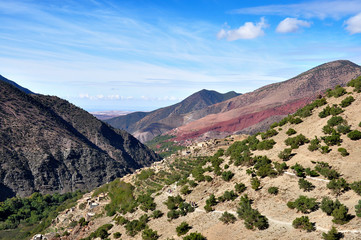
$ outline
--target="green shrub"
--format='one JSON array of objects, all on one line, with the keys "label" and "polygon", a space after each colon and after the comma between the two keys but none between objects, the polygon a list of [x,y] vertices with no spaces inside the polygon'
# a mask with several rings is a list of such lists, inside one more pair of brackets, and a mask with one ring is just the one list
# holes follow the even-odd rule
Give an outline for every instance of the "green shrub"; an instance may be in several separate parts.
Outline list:
[{"label": "green shrub", "polygon": [[151,217],[155,219],[159,218],[163,216],[163,212],[162,212],[159,210],[154,210],[151,216]]},{"label": "green shrub", "polygon": [[315,165],[315,170],[319,173],[325,177],[330,180],[339,178],[340,174],[335,170],[330,167],[328,163],[324,162],[317,162],[316,167]]},{"label": "green shrub", "polygon": [[275,195],[277,195],[279,191],[278,187],[271,187],[269,188],[268,189],[268,193]]},{"label": "green shrub", "polygon": [[205,181],[210,182],[214,179],[210,176],[208,175],[207,175],[205,177]]},{"label": "green shrub", "polygon": [[273,162],[274,166],[274,167],[276,170],[278,174],[279,175],[283,174],[286,169],[288,169],[288,168],[287,164],[283,162],[284,163]]},{"label": "green shrub", "polygon": [[344,88],[339,85],[337,85],[333,90],[329,89],[326,92],[327,97],[333,97],[337,98],[341,96],[342,96],[348,92]]},{"label": "green shrub", "polygon": [[349,96],[347,97],[343,100],[341,102],[340,106],[342,107],[346,107],[350,105],[352,105],[350,104],[356,100],[351,96]]},{"label": "green shrub", "polygon": [[235,186],[235,190],[237,193],[241,193],[245,191],[247,187],[246,186],[245,184],[241,183],[236,183]]},{"label": "green shrub", "polygon": [[155,240],[159,238],[160,237],[157,232],[158,231],[153,230],[149,228],[146,228],[142,233],[142,239],[145,240]]},{"label": "green shrub", "polygon": [[257,150],[268,150],[273,148],[273,146],[277,143],[272,139],[268,139],[270,140],[265,140],[261,142],[260,141],[257,145]]},{"label": "green shrub", "polygon": [[171,220],[173,219],[177,219],[178,218],[180,214],[179,211],[175,210],[170,210],[167,214],[167,218]]},{"label": "green shrub", "polygon": [[192,232],[194,233],[189,233],[191,234],[185,237],[183,237],[183,240],[206,240],[206,239],[201,233],[195,232],[196,233]]},{"label": "green shrub", "polygon": [[297,218],[292,222],[292,226],[297,229],[302,229],[308,231],[306,232],[310,232],[316,230],[314,225],[316,224],[310,222],[308,216],[303,216],[299,218]]},{"label": "green shrub", "polygon": [[299,186],[299,188],[306,192],[307,191],[312,191],[315,187],[312,183],[302,178],[300,178],[298,182]]},{"label": "green shrub", "polygon": [[331,106],[333,107],[327,106],[319,113],[319,117],[322,118],[324,118],[331,115],[334,116],[338,115],[343,112],[342,108],[341,108],[336,105]]},{"label": "green shrub", "polygon": [[293,128],[289,128],[286,132],[287,135],[289,136],[297,133]]},{"label": "green shrub", "polygon": [[113,237],[117,239],[121,237],[122,234],[119,232],[115,232],[114,234],[113,232]]},{"label": "green shrub", "polygon": [[343,125],[338,125],[337,128],[337,132],[341,134],[346,134],[350,132],[351,131],[350,128],[352,128],[348,125],[347,125],[341,124]]},{"label": "green shrub", "polygon": [[325,143],[328,146],[340,145],[342,141],[340,137],[340,134],[339,133],[333,132],[332,135],[321,137],[321,138]]},{"label": "green shrub", "polygon": [[328,197],[323,197],[323,198],[320,205],[320,209],[328,215],[331,216],[332,212],[336,209],[340,207],[342,205],[337,198],[335,201],[333,201]]},{"label": "green shrub", "polygon": [[344,157],[349,155],[349,154],[345,148],[338,148],[338,152],[339,152],[342,154],[340,155]]},{"label": "green shrub", "polygon": [[334,128],[328,125],[325,125],[322,129],[323,133],[328,134],[330,134],[334,132],[335,131]]},{"label": "green shrub", "polygon": [[308,149],[310,151],[315,151],[319,149],[321,147],[320,142],[320,141],[317,137],[316,135],[314,140],[313,138],[310,142],[310,146],[309,144]]},{"label": "green shrub", "polygon": [[343,192],[348,190],[349,189],[349,185],[344,178],[339,178],[341,179],[333,179],[327,184],[327,188],[328,188],[333,191],[334,195],[335,193],[337,197],[338,196]]},{"label": "green shrub", "polygon": [[176,231],[178,236],[184,235],[185,234],[192,228],[188,223],[183,221],[180,225],[176,227]]},{"label": "green shrub", "polygon": [[274,129],[272,128],[263,133],[261,133],[261,137],[263,140],[274,136],[278,134],[278,132]]},{"label": "green shrub", "polygon": [[178,208],[181,202],[182,203],[184,201],[180,195],[176,195],[178,196],[168,196],[168,198],[166,202],[163,203],[168,207],[169,210],[173,210]]},{"label": "green shrub", "polygon": [[218,196],[218,201],[221,202],[229,201],[233,201],[239,196],[232,190],[230,191],[225,191],[223,195],[219,197]]},{"label": "green shrub", "polygon": [[330,146],[321,146],[320,149],[322,154],[326,154],[330,152],[332,150],[328,147]]},{"label": "green shrub", "polygon": [[193,191],[189,189],[188,185],[184,185],[180,190],[181,194],[186,195],[190,194],[190,193]]},{"label": "green shrub", "polygon": [[111,224],[106,224],[101,226],[96,230],[97,231],[91,233],[89,237],[90,237],[90,239],[96,238],[107,239],[110,234],[107,232],[114,226]]},{"label": "green shrub", "polygon": [[287,146],[291,146],[292,149],[295,149],[304,144],[309,142],[309,141],[304,135],[300,134],[295,137],[291,138],[287,138],[285,141],[285,143]]},{"label": "green shrub", "polygon": [[306,175],[312,177],[316,177],[320,175],[316,172],[318,171],[312,170],[310,168],[306,168],[304,171]]},{"label": "green shrub", "polygon": [[361,181],[358,181],[354,182],[350,185],[351,189],[355,191],[358,195],[361,195]]},{"label": "green shrub", "polygon": [[345,122],[345,120],[340,116],[335,116],[331,117],[327,122],[327,126],[328,125],[331,127],[333,127]]},{"label": "green shrub", "polygon": [[223,213],[222,216],[218,219],[221,221],[226,224],[232,223],[232,224],[236,221],[236,217],[233,214],[229,213],[227,211]]},{"label": "green shrub", "polygon": [[325,240],[338,240],[342,238],[343,238],[343,234],[337,231],[338,230],[334,227],[332,227],[331,230],[326,233],[322,233],[322,238]]},{"label": "green shrub", "polygon": [[247,195],[245,195],[241,197],[238,209],[237,210],[238,217],[244,220],[244,225],[245,223],[246,228],[251,229],[257,228],[260,230],[266,229],[269,227],[268,220],[265,216],[261,215],[256,209],[252,209],[251,205],[253,201],[249,199]]},{"label": "green shrub", "polygon": [[313,211],[317,210],[318,206],[318,203],[317,203],[315,198],[310,198],[301,195],[300,197],[293,202],[291,201],[288,202],[287,206],[293,209],[294,208],[303,213],[309,213]]},{"label": "green shrub", "polygon": [[354,130],[350,132],[346,135],[352,140],[357,140],[361,139],[361,132],[357,130]]},{"label": "green shrub", "polygon": [[261,184],[260,180],[256,177],[252,177],[254,178],[251,178],[251,185],[252,189],[257,190],[255,191],[259,190],[260,184]]},{"label": "green shrub", "polygon": [[356,215],[357,217],[361,217],[361,200],[359,200],[357,205],[355,205],[355,209]]},{"label": "green shrub", "polygon": [[229,182],[233,177],[234,175],[235,174],[230,171],[224,171],[222,174],[222,178],[223,180]]},{"label": "green shrub", "polygon": [[138,195],[137,202],[141,205],[140,207],[143,211],[147,212],[149,210],[154,211],[156,207],[156,203],[154,202],[154,198],[153,198],[148,194],[143,194],[139,196]]},{"label": "green shrub", "polygon": [[290,160],[290,159],[292,156],[292,148],[287,148],[285,149],[278,154],[278,157],[284,161],[286,161]]},{"label": "green shrub", "polygon": [[345,205],[341,205],[340,207],[335,209],[332,213],[333,219],[332,221],[337,224],[344,224],[350,221],[351,217],[348,213],[348,209]]},{"label": "green shrub", "polygon": [[304,178],[305,176],[305,170],[303,166],[297,163],[295,165],[290,168],[293,169],[295,172],[296,176]]},{"label": "green shrub", "polygon": [[347,85],[348,86],[354,87],[354,91],[359,92],[361,92],[361,76],[360,76],[356,78],[351,80]]}]

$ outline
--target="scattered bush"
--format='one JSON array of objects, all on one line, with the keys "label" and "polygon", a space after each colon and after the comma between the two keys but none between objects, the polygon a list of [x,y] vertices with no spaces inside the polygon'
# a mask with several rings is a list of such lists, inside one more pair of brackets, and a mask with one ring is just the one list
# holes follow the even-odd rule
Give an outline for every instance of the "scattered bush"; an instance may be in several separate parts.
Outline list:
[{"label": "scattered bush", "polygon": [[229,201],[233,201],[239,196],[232,190],[230,191],[225,191],[223,195],[219,197],[218,196],[218,201],[221,202]]},{"label": "scattered bush", "polygon": [[335,116],[343,112],[343,110],[339,107],[336,105],[331,106],[333,107],[327,106],[319,113],[319,117],[322,118],[324,118],[331,115],[334,116]]},{"label": "scattered bush", "polygon": [[302,229],[307,231],[308,232],[314,231],[315,229],[315,224],[310,222],[308,216],[303,216],[299,218],[297,218],[292,222],[292,226],[297,229]]},{"label": "scattered bush", "polygon": [[307,191],[312,191],[315,187],[312,183],[302,178],[300,178],[298,182],[299,186],[299,188],[306,192]]},{"label": "scattered bush", "polygon": [[320,141],[317,137],[316,135],[314,140],[313,138],[310,142],[310,146],[309,144],[308,149],[310,151],[315,151],[319,149],[320,147]]},{"label": "scattered bush", "polygon": [[341,204],[337,198],[336,201],[332,201],[329,197],[324,197],[322,200],[320,205],[320,209],[328,215],[330,216],[334,210],[340,207],[341,205]]},{"label": "scattered bush", "polygon": [[154,211],[156,207],[156,203],[154,202],[154,198],[153,198],[148,194],[142,194],[137,198],[137,202],[140,204],[140,208],[144,211],[147,212],[149,210]]},{"label": "scattered bush", "polygon": [[291,201],[288,202],[287,205],[289,208],[294,209],[294,208],[303,213],[309,213],[313,211],[317,210],[318,206],[318,203],[317,203],[315,198],[310,198],[301,195],[300,197],[293,202]]},{"label": "scattered bush", "polygon": [[237,193],[241,193],[245,191],[247,187],[246,186],[246,185],[242,183],[239,183],[235,184],[235,190]]},{"label": "scattered bush", "polygon": [[331,230],[326,233],[322,233],[322,236],[324,240],[338,240],[342,238],[343,238],[343,234],[337,231],[338,230],[334,227],[332,227]]},{"label": "scattered bush", "polygon": [[193,191],[189,189],[188,185],[184,185],[180,190],[181,194],[186,195],[190,194],[190,193]]},{"label": "scattered bush", "polygon": [[354,87],[354,91],[357,92],[361,92],[361,76],[360,76],[356,78],[351,80],[347,85],[348,86]]},{"label": "scattered bush", "polygon": [[350,185],[351,189],[355,191],[358,195],[361,195],[361,181],[358,181],[354,182]]},{"label": "scattered bush", "polygon": [[317,162],[316,167],[315,165],[315,170],[319,173],[325,177],[330,180],[339,178],[340,174],[335,170],[330,167],[328,163],[324,162]]},{"label": "scattered bush", "polygon": [[340,106],[343,107],[348,107],[350,105],[352,105],[350,104],[356,100],[351,96],[349,96],[347,97],[343,100],[341,102]]},{"label": "scattered bush", "polygon": [[287,168],[288,170],[288,167],[286,163],[282,163],[274,162],[273,161],[274,167],[276,170],[278,174],[279,175],[283,174],[283,173]]},{"label": "scattered bush", "polygon": [[321,137],[321,138],[325,143],[328,146],[340,145],[342,141],[340,137],[340,134],[335,132],[334,130],[332,134],[332,135]]},{"label": "scattered bush", "polygon": [[345,205],[341,205],[340,207],[335,209],[332,213],[333,219],[332,221],[337,224],[344,224],[350,221],[352,217],[348,213],[348,209]]},{"label": "scattered bush", "polygon": [[322,154],[326,154],[330,152],[332,150],[328,147],[330,146],[322,146],[321,145],[320,150]]},{"label": "scattered bush", "polygon": [[110,234],[107,232],[114,226],[111,224],[107,224],[100,226],[97,230],[91,233],[89,237],[91,239],[96,238],[107,239]]},{"label": "scattered bush", "polygon": [[119,232],[115,232],[113,235],[113,237],[117,239],[121,237],[122,234]]},{"label": "scattered bush", "polygon": [[236,217],[233,214],[229,213],[227,211],[223,213],[222,216],[218,219],[221,221],[226,224],[232,223],[232,224],[236,221]]},{"label": "scattered bush", "polygon": [[180,225],[176,227],[176,231],[178,236],[184,235],[185,234],[192,228],[188,223],[183,221]]},{"label": "scattered bush", "polygon": [[234,175],[235,174],[230,171],[224,171],[222,174],[222,178],[223,180],[229,182],[233,177]]},{"label": "scattered bush", "polygon": [[278,187],[271,187],[269,188],[268,189],[268,193],[275,195],[277,195],[279,191]]},{"label": "scattered bush", "polygon": [[289,136],[297,133],[293,128],[289,128],[286,132],[287,135]]},{"label": "scattered bush", "polygon": [[268,220],[267,218],[259,213],[258,210],[252,209],[251,205],[252,201],[252,200],[249,199],[247,195],[243,195],[240,200],[239,207],[237,210],[237,215],[238,213],[239,218],[243,219],[245,224],[246,228],[251,229],[257,228],[260,230],[266,229],[269,227]]},{"label": "scattered bush", "polygon": [[339,178],[341,179],[333,179],[327,184],[327,188],[331,189],[336,196],[338,196],[343,192],[349,189],[349,185],[344,178]]},{"label": "scattered bush", "polygon": [[337,85],[333,90],[329,89],[326,92],[327,97],[333,97],[337,98],[341,96],[342,96],[347,93],[346,89],[342,87],[339,85]]},{"label": "scattered bush", "polygon": [[295,137],[291,138],[287,138],[285,141],[285,143],[287,146],[291,146],[292,149],[295,149],[304,144],[309,142],[309,141],[304,135],[300,134]]},{"label": "scattered bush", "polygon": [[338,152],[339,152],[342,154],[340,155],[344,157],[349,155],[349,154],[345,148],[338,148]]},{"label": "scattered bush", "polygon": [[297,163],[295,165],[290,168],[293,169],[296,175],[296,176],[304,178],[305,176],[305,170],[303,166]]},{"label": "scattered bush", "polygon": [[155,240],[159,238],[160,237],[157,232],[158,231],[153,230],[149,228],[146,228],[142,233],[142,239],[145,240]]},{"label": "scattered bush", "polygon": [[352,140],[357,140],[361,139],[361,132],[357,130],[354,130],[350,132],[346,135]]},{"label": "scattered bush", "polygon": [[332,127],[336,126],[342,123],[345,123],[345,120],[340,116],[335,116],[331,117],[327,122],[327,126],[328,124],[331,128]]},{"label": "scattered bush", "polygon": [[346,134],[350,132],[352,130],[349,128],[352,128],[348,125],[340,124],[342,125],[338,125],[337,128],[337,132],[341,134]]},{"label": "scattered bush", "polygon": [[251,185],[252,189],[257,190],[255,191],[259,190],[260,184],[261,184],[260,180],[256,177],[252,177],[254,178],[251,178]]},{"label": "scattered bush", "polygon": [[206,240],[206,238],[200,233],[196,232],[194,233],[194,232],[189,235],[185,237],[183,237],[183,240]]},{"label": "scattered bush", "polygon": [[263,140],[274,136],[278,134],[278,132],[274,129],[272,128],[263,133],[261,133],[261,137]]},{"label": "scattered bush", "polygon": [[278,157],[284,161],[286,161],[290,160],[290,159],[292,156],[292,148],[287,148],[285,149],[278,154]]},{"label": "scattered bush", "polygon": [[359,217],[361,217],[361,200],[359,200],[357,205],[355,207],[356,216]]},{"label": "scattered bush", "polygon": [[162,212],[159,210],[155,210],[155,212],[154,210],[151,216],[151,217],[155,219],[159,218],[163,216],[163,212]]},{"label": "scattered bush", "polygon": [[273,148],[273,146],[277,143],[272,139],[268,139],[270,140],[265,140],[261,142],[260,141],[257,145],[257,150],[268,150]]}]

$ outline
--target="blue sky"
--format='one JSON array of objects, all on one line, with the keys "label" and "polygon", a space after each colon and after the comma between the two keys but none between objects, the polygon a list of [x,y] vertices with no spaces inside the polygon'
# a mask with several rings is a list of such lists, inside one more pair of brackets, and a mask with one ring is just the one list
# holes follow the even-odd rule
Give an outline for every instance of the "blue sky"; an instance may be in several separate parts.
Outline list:
[{"label": "blue sky", "polygon": [[361,65],[361,3],[357,0],[311,1],[286,1],[254,0],[250,1],[204,0],[155,0],[151,1],[139,0],[67,0],[59,1],[5,0],[0,2],[0,74],[36,92],[49,95],[57,95],[89,111],[102,110],[150,110],[176,103],[191,94],[202,89],[211,89],[221,92],[234,91],[245,93],[267,84],[285,80],[318,65],[332,60],[347,59]]}]

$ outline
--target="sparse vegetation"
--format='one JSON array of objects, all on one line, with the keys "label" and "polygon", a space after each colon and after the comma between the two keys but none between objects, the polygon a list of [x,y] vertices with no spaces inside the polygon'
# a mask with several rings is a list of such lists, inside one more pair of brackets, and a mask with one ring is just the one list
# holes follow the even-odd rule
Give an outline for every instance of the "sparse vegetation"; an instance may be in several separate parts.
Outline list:
[{"label": "sparse vegetation", "polygon": [[297,133],[293,128],[289,128],[286,132],[287,135],[289,136],[293,135]]},{"label": "sparse vegetation", "polygon": [[347,97],[343,100],[341,102],[340,106],[343,107],[348,107],[350,105],[352,105],[350,104],[356,100],[351,96],[349,96]]},{"label": "sparse vegetation", "polygon": [[285,149],[278,154],[278,157],[284,161],[286,161],[290,160],[290,159],[292,156],[292,148],[287,148]]},{"label": "sparse vegetation", "polygon": [[311,223],[308,217],[309,216],[303,216],[299,218],[297,218],[292,222],[292,226],[297,229],[302,229],[307,231],[308,232],[314,231],[315,229],[314,223]]},{"label": "sparse vegetation", "polygon": [[308,191],[312,191],[315,187],[312,183],[308,181],[303,178],[300,178],[298,182],[300,190],[301,189],[304,189],[302,190],[306,192]]},{"label": "sparse vegetation", "polygon": [[336,196],[338,196],[343,192],[348,190],[349,189],[349,185],[346,181],[345,179],[341,178],[339,179],[333,179],[327,184],[327,188],[331,189],[334,194],[336,194]]},{"label": "sparse vegetation", "polygon": [[194,233],[189,233],[191,234],[185,237],[183,237],[183,240],[206,240],[206,239],[201,233],[195,232],[196,233],[192,232]]},{"label": "sparse vegetation", "polygon": [[356,141],[356,140],[360,140],[361,138],[361,132],[357,130],[354,130],[350,132],[346,135],[350,138],[350,139]]},{"label": "sparse vegetation", "polygon": [[289,201],[287,204],[287,206],[292,209],[297,209],[297,212],[308,213],[317,210],[318,206],[318,203],[317,203],[315,198],[310,198],[301,195],[299,198],[294,201],[295,202]]},{"label": "sparse vegetation", "polygon": [[245,224],[246,228],[251,229],[257,228],[260,230],[267,229],[269,225],[268,223],[268,219],[264,216],[259,213],[258,210],[252,209],[251,205],[252,203],[253,202],[249,199],[247,195],[243,195],[240,200],[239,207],[237,210],[237,215],[238,213],[239,218],[243,219]]},{"label": "sparse vegetation", "polygon": [[260,184],[261,184],[260,180],[256,177],[253,177],[251,180],[251,185],[252,189],[257,190],[255,191],[259,190]]},{"label": "sparse vegetation", "polygon": [[342,238],[343,238],[343,234],[337,231],[337,229],[333,226],[330,231],[329,231],[326,233],[322,233],[322,236],[324,240],[338,240]]},{"label": "sparse vegetation", "polygon": [[243,193],[246,189],[247,188],[245,184],[241,183],[236,183],[235,186],[235,191],[240,194],[241,193]]},{"label": "sparse vegetation", "polygon": [[226,213],[225,211],[219,219],[221,221],[226,224],[231,224],[229,223],[233,224],[236,220],[236,218],[233,214],[229,213],[226,210]]},{"label": "sparse vegetation", "polygon": [[184,235],[185,234],[192,228],[188,223],[183,221],[180,225],[176,227],[176,231],[178,236]]},{"label": "sparse vegetation", "polygon": [[347,93],[345,88],[344,88],[339,85],[337,85],[333,90],[329,89],[326,92],[327,97],[333,97],[337,98],[341,96],[342,96]]},{"label": "sparse vegetation", "polygon": [[277,195],[279,191],[278,187],[269,187],[268,189],[268,193],[275,195]]},{"label": "sparse vegetation", "polygon": [[159,238],[160,237],[157,232],[158,231],[153,230],[149,228],[146,228],[142,233],[142,239],[145,240],[155,240]]},{"label": "sparse vegetation", "polygon": [[285,141],[285,143],[287,146],[291,146],[292,149],[296,149],[300,146],[304,144],[309,142],[309,140],[302,134],[300,134],[295,137],[291,138],[287,138]]}]

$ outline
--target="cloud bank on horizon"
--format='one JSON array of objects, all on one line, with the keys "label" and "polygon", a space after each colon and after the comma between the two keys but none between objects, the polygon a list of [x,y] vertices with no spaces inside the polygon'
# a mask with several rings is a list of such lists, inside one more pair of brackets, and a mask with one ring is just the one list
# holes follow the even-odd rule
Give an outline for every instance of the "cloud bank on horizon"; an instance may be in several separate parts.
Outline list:
[{"label": "cloud bank on horizon", "polygon": [[195,1],[127,0],[122,1],[108,0],[78,1],[68,0],[52,2],[29,0],[0,1],[0,74],[36,92],[54,95],[64,98],[89,111],[106,110],[149,110],[173,104],[193,93],[204,88],[224,92],[228,91],[247,92],[267,84],[285,80],[324,62],[340,59],[347,59],[361,64],[361,5],[358,0],[323,0],[303,1],[297,0],[283,1],[279,4],[271,4],[265,0],[235,2],[230,0],[218,1]]}]

